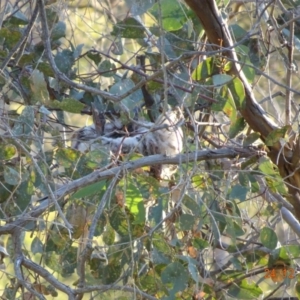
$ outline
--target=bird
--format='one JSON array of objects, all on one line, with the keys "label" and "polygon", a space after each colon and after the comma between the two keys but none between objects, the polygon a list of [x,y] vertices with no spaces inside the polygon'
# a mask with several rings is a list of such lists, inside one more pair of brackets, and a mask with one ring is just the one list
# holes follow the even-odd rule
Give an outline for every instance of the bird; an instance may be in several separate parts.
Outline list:
[{"label": "bird", "polygon": [[[173,109],[170,109],[158,117],[155,123],[143,120],[133,121],[126,126],[125,130],[121,121],[115,117],[109,122],[102,123],[101,128],[97,127],[97,122],[89,126],[86,126],[78,130],[73,137],[72,147],[82,152],[99,148],[99,140],[102,145],[108,145],[111,152],[114,156],[136,152],[146,156],[158,154],[169,156],[173,156],[182,152],[183,146],[183,132],[181,128],[181,123],[183,116],[181,109],[178,106]],[[177,167],[172,165],[159,165],[150,168],[150,172],[158,179],[170,179],[172,175],[176,172]]]}]

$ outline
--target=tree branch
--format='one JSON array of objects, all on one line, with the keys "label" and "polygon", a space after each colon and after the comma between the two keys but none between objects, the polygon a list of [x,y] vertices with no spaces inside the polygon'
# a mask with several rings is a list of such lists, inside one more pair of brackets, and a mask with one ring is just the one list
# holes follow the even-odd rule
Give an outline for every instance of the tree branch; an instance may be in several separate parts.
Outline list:
[{"label": "tree branch", "polygon": [[[221,148],[223,149],[211,150],[204,150],[168,157],[164,155],[155,155],[144,157],[140,159],[123,163],[122,165],[105,170],[97,170],[90,174],[67,184],[53,192],[53,194],[56,198],[58,200],[84,187],[99,181],[109,179],[118,175],[120,176],[136,169],[147,166],[151,166],[163,164],[169,164],[178,165],[182,163],[194,163],[197,161],[225,158],[234,158],[238,157],[241,158],[257,156],[259,157],[266,155],[266,152],[253,149],[255,148]],[[3,234],[10,233],[17,227],[23,227],[31,221],[36,220],[41,214],[54,205],[49,196],[48,196],[40,200],[41,204],[33,209],[30,213],[22,215],[22,218],[17,219],[12,222],[0,227],[0,235]]]}]

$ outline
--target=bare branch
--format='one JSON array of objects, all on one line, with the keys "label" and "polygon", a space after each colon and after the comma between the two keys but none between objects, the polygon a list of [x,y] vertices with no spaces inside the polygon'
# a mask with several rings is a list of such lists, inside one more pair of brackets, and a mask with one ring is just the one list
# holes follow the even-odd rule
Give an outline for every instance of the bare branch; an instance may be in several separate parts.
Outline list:
[{"label": "bare branch", "polygon": [[[189,163],[199,161],[223,158],[235,158],[237,157],[244,158],[242,157],[263,156],[267,154],[263,151],[257,150],[250,148],[221,148],[223,149],[211,150],[203,150],[186,154],[180,154],[170,157],[163,155],[155,155],[149,156],[133,161],[126,162],[119,166],[103,171],[96,171],[79,179],[75,180],[53,192],[54,195],[58,200],[86,186],[99,181],[111,178],[119,174],[123,174],[146,166],[151,166],[165,164],[171,164],[178,165],[181,163]],[[35,220],[45,211],[53,205],[52,199],[48,196],[39,201],[42,201],[40,205],[32,210],[29,214],[24,214],[22,218],[0,227],[0,234],[10,233],[17,227],[24,227],[29,222]]]}]

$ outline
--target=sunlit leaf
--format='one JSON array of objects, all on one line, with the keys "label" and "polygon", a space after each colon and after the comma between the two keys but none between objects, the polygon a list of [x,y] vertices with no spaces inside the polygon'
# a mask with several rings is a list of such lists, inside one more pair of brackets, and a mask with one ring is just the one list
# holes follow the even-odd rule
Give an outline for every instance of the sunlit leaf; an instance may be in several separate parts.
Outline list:
[{"label": "sunlit leaf", "polygon": [[127,182],[122,184],[121,183],[120,187],[123,187],[126,191],[124,195],[126,199],[126,205],[131,213],[135,216],[135,220],[134,220],[133,224],[143,224],[145,220],[145,209],[144,205],[143,198],[138,188],[130,181]]},{"label": "sunlit leaf", "polygon": [[223,107],[223,112],[230,118],[231,122],[235,123],[237,118],[237,109],[234,100],[230,91],[227,86],[222,88],[223,92],[222,97],[223,97],[227,100],[224,106]]},{"label": "sunlit leaf", "polygon": [[162,25],[165,31],[172,31],[179,30],[187,20],[187,17],[186,12],[183,5],[180,5],[177,1],[169,0],[162,0],[159,6],[157,3],[153,5],[154,6],[150,9],[150,13],[154,15],[157,20],[160,18],[162,19]]},{"label": "sunlit leaf", "polygon": [[263,292],[255,283],[249,283],[245,280],[244,280],[238,285],[231,285],[227,292],[228,292],[229,295],[235,299],[258,299],[259,297]]},{"label": "sunlit leaf", "polygon": [[209,57],[200,63],[193,72],[192,75],[192,79],[198,81],[199,81],[206,79],[208,77],[212,76],[215,70],[214,58],[213,57]]},{"label": "sunlit leaf", "polygon": [[291,131],[292,129],[291,125],[288,125],[284,126],[282,128],[276,129],[269,133],[270,134],[266,137],[265,144],[268,146],[273,146],[281,140],[287,138],[287,133]]},{"label": "sunlit leaf", "polygon": [[0,160],[8,160],[15,156],[17,154],[17,150],[15,146],[11,144],[1,144],[0,147]]},{"label": "sunlit leaf", "polygon": [[244,86],[241,80],[237,77],[235,77],[232,81],[228,83],[228,88],[229,88],[231,92],[237,108],[240,109],[244,109],[245,105],[245,93]]}]

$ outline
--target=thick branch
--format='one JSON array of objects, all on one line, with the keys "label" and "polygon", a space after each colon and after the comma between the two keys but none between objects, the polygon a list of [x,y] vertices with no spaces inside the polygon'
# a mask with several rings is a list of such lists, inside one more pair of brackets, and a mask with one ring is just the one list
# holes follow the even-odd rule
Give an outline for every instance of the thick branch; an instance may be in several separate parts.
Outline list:
[{"label": "thick branch", "polygon": [[209,0],[186,0],[186,2],[194,11],[200,20],[203,26],[207,36],[214,49],[220,49],[221,54],[233,62],[233,74],[240,78],[244,85],[246,97],[246,106],[240,111],[243,116],[251,128],[255,131],[261,134],[263,141],[269,134],[269,133],[278,127],[273,121],[266,116],[266,113],[257,102],[252,92],[251,87],[246,78],[242,70],[242,66],[239,62],[235,51],[233,47],[233,43],[229,32],[227,24],[224,23],[216,5],[215,1]]},{"label": "thick branch", "polygon": [[[225,158],[230,158],[232,159],[238,157],[240,158],[256,156],[262,156],[266,154],[265,152],[252,149],[240,148],[222,148],[224,149],[210,150],[203,150],[195,152],[191,152],[186,154],[180,154],[170,157],[163,155],[157,155],[149,156],[133,161],[126,162],[119,166],[105,170],[97,170],[90,174],[79,179],[75,180],[53,192],[54,196],[58,200],[84,187],[93,183],[112,178],[119,175],[120,176],[136,169],[148,166],[152,166],[160,164],[169,164],[178,165],[184,163],[192,163],[205,160]],[[17,227],[24,227],[29,222],[34,220],[38,217],[50,207],[54,204],[51,201],[50,197],[45,197],[41,203],[41,205],[35,208],[28,214],[23,216],[4,226],[0,227],[0,235],[3,234],[10,233]]]},{"label": "thick branch", "polygon": [[[194,11],[200,20],[203,26],[209,40],[213,45],[213,49],[220,49],[221,54],[233,62],[232,73],[241,80],[244,86],[246,99],[244,107],[240,109],[240,112],[252,130],[259,133],[263,141],[273,130],[280,128],[271,119],[267,117],[266,113],[257,102],[254,96],[250,85],[242,70],[242,65],[238,60],[227,24],[223,20],[214,0],[184,0]],[[299,165],[297,140],[291,136],[291,141],[285,145],[281,145],[279,141],[271,147],[269,147],[270,151],[268,155],[278,167],[279,171],[287,186],[290,196],[288,200],[294,207],[295,213],[298,220],[300,220],[300,167]]]}]

